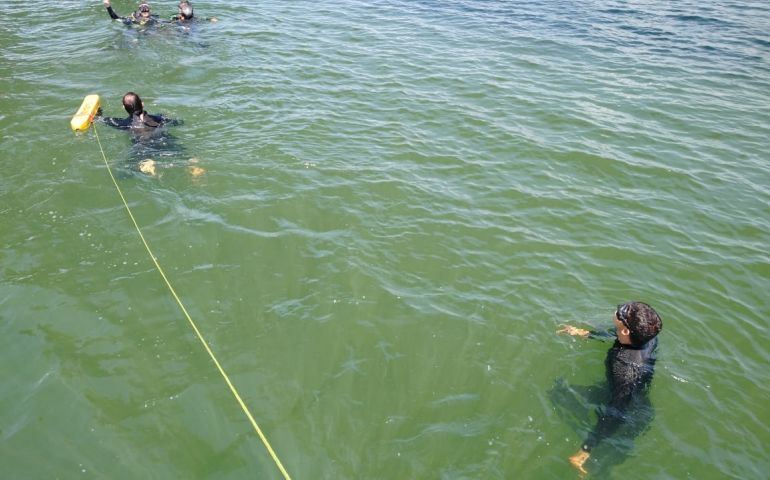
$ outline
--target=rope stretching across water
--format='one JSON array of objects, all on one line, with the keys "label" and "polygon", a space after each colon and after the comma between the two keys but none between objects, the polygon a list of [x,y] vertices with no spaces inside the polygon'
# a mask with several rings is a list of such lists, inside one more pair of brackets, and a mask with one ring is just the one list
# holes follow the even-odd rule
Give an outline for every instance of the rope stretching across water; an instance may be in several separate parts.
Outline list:
[{"label": "rope stretching across water", "polygon": [[271,457],[286,480],[292,480],[275,452],[234,385],[204,338],[199,329],[189,314],[167,277],[164,271],[149,246],[111,170],[94,123],[92,124],[94,132],[101,154],[110,177],[137,232],[145,248],[172,295],[176,301],[193,330],[218,370],[249,421],[266,448]]}]

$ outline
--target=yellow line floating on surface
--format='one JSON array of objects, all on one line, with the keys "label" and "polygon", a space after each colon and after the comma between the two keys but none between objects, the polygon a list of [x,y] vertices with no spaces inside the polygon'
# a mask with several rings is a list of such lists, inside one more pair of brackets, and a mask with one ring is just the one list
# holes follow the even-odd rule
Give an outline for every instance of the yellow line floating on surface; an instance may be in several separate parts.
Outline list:
[{"label": "yellow line floating on surface", "polygon": [[[286,480],[291,480],[291,478],[248,408],[203,336],[181,301],[149,246],[111,170],[98,135],[97,129],[94,124],[94,132],[105,164],[110,177],[136,230],[155,266],[201,343],[227,384],[230,390],[261,440],[278,468]],[[97,105],[98,110],[98,95],[97,97]]]}]

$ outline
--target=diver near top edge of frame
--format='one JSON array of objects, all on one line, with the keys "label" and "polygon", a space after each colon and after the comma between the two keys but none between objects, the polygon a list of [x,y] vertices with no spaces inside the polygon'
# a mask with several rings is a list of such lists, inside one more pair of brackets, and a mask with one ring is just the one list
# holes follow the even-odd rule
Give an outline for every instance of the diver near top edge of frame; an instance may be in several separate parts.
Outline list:
[{"label": "diver near top edge of frame", "polygon": [[[182,26],[187,26],[200,19],[195,17],[192,5],[188,0],[182,0],[178,5],[178,13],[167,20],[161,20],[158,15],[152,13],[150,4],[146,2],[140,3],[135,11],[128,16],[122,17],[117,14],[112,7],[110,0],[103,0],[103,4],[112,20],[119,20],[126,25],[135,25],[146,26],[158,24],[176,24]],[[215,17],[203,18],[204,21],[216,22],[219,20]]]}]

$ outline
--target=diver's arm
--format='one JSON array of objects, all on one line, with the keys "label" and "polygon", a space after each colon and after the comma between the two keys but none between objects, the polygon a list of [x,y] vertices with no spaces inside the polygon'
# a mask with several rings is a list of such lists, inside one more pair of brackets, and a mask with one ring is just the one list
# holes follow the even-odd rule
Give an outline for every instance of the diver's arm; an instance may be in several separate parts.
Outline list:
[{"label": "diver's arm", "polygon": [[615,335],[610,331],[601,331],[589,330],[576,327],[569,325],[565,325],[555,333],[563,334],[567,334],[571,336],[578,336],[586,338],[605,340],[615,340]]},{"label": "diver's arm", "polygon": [[571,456],[569,460],[572,465],[583,474],[587,473],[584,465],[589,458],[592,450],[599,442],[613,435],[626,420],[626,414],[631,398],[626,392],[619,392],[615,391],[609,404],[605,406],[598,411],[598,420],[591,432],[586,437],[578,452]]},{"label": "diver's arm", "polygon": [[107,11],[110,16],[113,20],[122,20],[114,11],[111,6],[107,6]]},{"label": "diver's arm", "polygon": [[125,125],[124,119],[115,118],[111,117],[103,117],[99,120],[103,123],[111,127],[121,129],[125,129],[129,128]]},{"label": "diver's arm", "polygon": [[103,3],[108,13],[113,20],[117,20],[121,18],[116,14],[112,8],[110,1],[111,0],[103,0]]},{"label": "diver's arm", "polygon": [[604,406],[598,413],[598,420],[592,431],[587,436],[581,448],[583,451],[590,452],[600,441],[613,435],[625,421],[626,412],[630,399],[626,398],[622,399],[614,398],[609,405]]},{"label": "diver's arm", "polygon": [[97,112],[94,117],[94,121],[98,121],[113,128],[124,129],[128,128],[127,124],[125,119],[116,118],[112,117],[103,117],[101,107]]},{"label": "diver's arm", "polygon": [[183,120],[179,119],[174,119],[167,117],[163,115],[158,116],[162,125],[176,126],[180,126],[184,124]]},{"label": "diver's arm", "polygon": [[601,441],[610,436],[622,425],[625,419],[625,411],[628,404],[627,398],[618,398],[615,391],[613,397],[609,405],[605,405],[599,409],[597,422],[585,439],[579,450],[568,459],[571,465],[584,475],[588,473],[584,466],[590,457],[592,449]]},{"label": "diver's arm", "polygon": [[613,329],[603,330],[605,331],[591,330],[589,333],[588,338],[601,340],[604,341],[610,340],[614,341],[617,337]]},{"label": "diver's arm", "polygon": [[584,466],[586,462],[590,457],[591,451],[596,444],[616,431],[622,422],[622,416],[618,416],[616,412],[610,412],[606,411],[599,413],[599,418],[596,425],[586,438],[580,449],[573,455],[569,457],[569,461],[574,468],[584,475],[588,473]]},{"label": "diver's arm", "polygon": [[156,128],[162,126],[176,126],[183,125],[184,122],[182,120],[172,119],[161,114],[149,114],[145,112],[142,117],[142,121],[145,126]]},{"label": "diver's arm", "polygon": [[133,22],[132,17],[122,17],[118,16],[112,8],[110,4],[110,0],[104,0],[104,4],[106,8],[108,13],[113,20],[119,20],[126,25],[131,25]]}]

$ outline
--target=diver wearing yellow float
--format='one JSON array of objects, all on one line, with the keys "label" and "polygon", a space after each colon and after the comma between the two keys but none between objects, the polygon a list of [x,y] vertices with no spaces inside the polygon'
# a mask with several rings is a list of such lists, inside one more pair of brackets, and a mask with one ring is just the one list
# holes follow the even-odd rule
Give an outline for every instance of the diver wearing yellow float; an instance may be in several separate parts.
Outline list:
[{"label": "diver wearing yellow float", "polygon": [[151,14],[150,5],[144,2],[139,5],[136,11],[129,16],[125,17],[121,17],[116,14],[111,5],[110,0],[103,0],[103,3],[106,8],[108,13],[113,20],[120,20],[127,25],[135,24],[140,25],[146,25],[155,23],[159,20],[156,15]]}]

